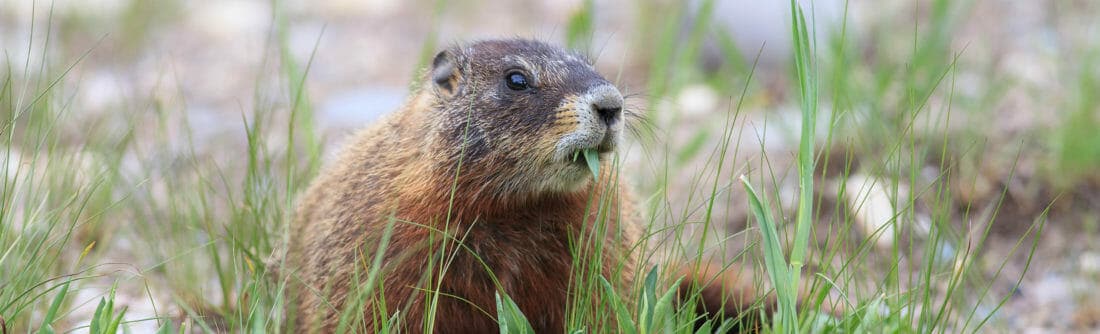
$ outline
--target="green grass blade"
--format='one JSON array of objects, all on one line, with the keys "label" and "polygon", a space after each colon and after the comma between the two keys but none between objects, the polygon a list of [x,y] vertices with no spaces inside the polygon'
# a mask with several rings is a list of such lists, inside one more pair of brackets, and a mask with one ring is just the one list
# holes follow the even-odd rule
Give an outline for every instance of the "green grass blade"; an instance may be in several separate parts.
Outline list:
[{"label": "green grass blade", "polygon": [[817,119],[817,86],[813,58],[811,41],[812,37],[807,32],[807,25],[801,8],[792,0],[791,2],[792,30],[795,55],[795,62],[800,89],[802,104],[801,136],[797,161],[799,181],[799,201],[797,217],[797,229],[790,260],[795,269],[795,274],[799,275],[804,261],[812,224],[813,204],[813,181],[815,160],[814,156]]},{"label": "green grass blade", "polygon": [[54,320],[56,320],[59,309],[65,298],[69,289],[71,281],[66,281],[61,288],[55,297],[43,319],[39,333],[52,333],[53,331],[51,325]]},{"label": "green grass blade", "polygon": [[797,321],[790,321],[795,318],[796,304],[796,296],[789,281],[790,276],[778,235],[778,228],[767,207],[745,176],[741,176],[741,180],[747,192],[751,210],[759,225],[759,229],[762,235],[763,241],[765,264],[771,282],[775,287],[778,297],[780,322],[784,328],[792,332],[796,332],[795,328]]},{"label": "green grass blade", "polygon": [[523,313],[510,297],[506,295],[502,295],[497,291],[496,295],[497,318],[500,331],[501,334],[530,334],[535,332]]},{"label": "green grass blade", "polygon": [[592,173],[594,178],[599,179],[599,171],[600,165],[599,156],[597,151],[593,149],[584,149],[583,153],[588,167]]},{"label": "green grass blade", "polygon": [[620,299],[615,289],[607,279],[601,275],[599,278],[600,283],[604,289],[605,298],[607,298],[608,303],[613,306],[613,309],[620,331],[628,333],[634,333],[638,332],[626,303]]}]

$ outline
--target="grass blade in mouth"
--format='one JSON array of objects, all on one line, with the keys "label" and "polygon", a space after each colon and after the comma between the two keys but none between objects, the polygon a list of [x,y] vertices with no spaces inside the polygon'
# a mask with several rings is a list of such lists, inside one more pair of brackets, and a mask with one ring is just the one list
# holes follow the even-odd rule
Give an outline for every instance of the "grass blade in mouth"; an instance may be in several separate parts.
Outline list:
[{"label": "grass blade in mouth", "polygon": [[583,154],[589,168],[592,173],[594,178],[598,180],[599,174],[599,157],[598,152],[594,149],[589,148],[583,150]]}]

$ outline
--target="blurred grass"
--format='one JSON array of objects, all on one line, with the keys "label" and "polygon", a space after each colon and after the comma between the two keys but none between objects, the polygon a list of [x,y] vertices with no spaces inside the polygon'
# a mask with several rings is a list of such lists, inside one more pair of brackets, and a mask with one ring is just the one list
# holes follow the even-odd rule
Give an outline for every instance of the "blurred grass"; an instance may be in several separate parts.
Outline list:
[{"label": "blurred grass", "polygon": [[1096,173],[1100,168],[1100,132],[1096,131],[1100,126],[1100,119],[1097,115],[1097,107],[1100,103],[1100,72],[1096,71],[1100,48],[1087,53],[1082,59],[1076,80],[1077,85],[1072,92],[1072,97],[1067,104],[1068,116],[1056,131],[1054,137],[1054,158],[1056,169],[1060,171],[1056,174],[1055,184],[1064,189],[1085,182],[1100,183]]},{"label": "blurred grass", "polygon": [[[640,185],[652,225],[639,249],[670,247],[669,260],[711,261],[715,211],[731,206],[732,175],[759,163],[743,181],[761,186],[748,194],[762,237],[751,237],[748,250],[722,263],[763,261],[772,284],[756,283],[759,291],[774,289],[783,310],[763,330],[780,332],[971,331],[985,326],[1008,297],[992,288],[1010,257],[991,276],[975,268],[1008,189],[999,192],[988,209],[956,203],[955,184],[966,181],[956,157],[966,157],[982,140],[980,132],[949,133],[952,115],[959,54],[950,43],[971,3],[933,0],[929,17],[915,22],[910,32],[879,26],[870,42],[850,38],[847,20],[839,32],[820,32],[804,21],[793,21],[796,45],[795,77],[802,111],[797,173],[800,188],[796,221],[789,224],[779,189],[785,171],[773,169],[768,155],[756,162],[739,160],[740,134],[734,130],[745,100],[764,93],[752,81],[757,66],[743,58],[726,30],[713,22],[715,1],[701,1],[697,7],[653,1],[638,4],[642,26],[635,42],[647,67],[646,111],[665,121],[651,138],[639,138],[652,151],[646,158],[657,176]],[[85,328],[94,333],[110,333],[135,322],[152,322],[163,332],[284,332],[287,280],[272,278],[269,260],[285,247],[294,198],[317,172],[324,149],[307,89],[311,59],[295,59],[290,51],[286,14],[276,9],[268,49],[257,55],[274,69],[257,76],[252,110],[240,110],[240,143],[226,143],[218,153],[195,149],[207,140],[193,135],[185,102],[118,105],[119,113],[88,121],[81,106],[71,104],[81,79],[68,74],[86,58],[67,49],[83,23],[77,18],[55,19],[52,7],[36,6],[31,31],[31,44],[24,50],[7,50],[0,78],[0,107],[4,156],[0,205],[0,316],[12,332]],[[735,321],[697,325],[694,311],[670,303],[676,275],[661,268],[638,268],[637,300],[611,293],[615,277],[600,277],[596,258],[577,260],[579,283],[569,322],[577,330],[615,318],[615,328],[594,326],[590,332],[694,333],[735,326]],[[1100,169],[1097,105],[1096,51],[1083,56],[1065,120],[1046,133],[1053,148],[1046,177],[1063,189],[1098,182],[1093,171]],[[843,184],[853,172],[877,175],[898,203],[889,238],[897,241],[885,253],[874,246],[876,236],[859,236],[841,198],[860,189],[814,187],[816,179]],[[730,113],[715,116],[722,132],[700,125],[688,139],[674,140],[672,131],[692,125],[679,111],[660,105],[700,82],[737,104]],[[132,1],[114,39],[136,54],[149,38],[144,34],[180,4],[159,8]],[[595,1],[586,1],[566,26],[565,44],[588,50],[598,25]],[[146,297],[160,309],[156,319],[130,319],[118,291],[134,295],[155,291],[169,298]],[[496,311],[503,332],[524,332],[526,320],[505,295],[500,295]],[[1016,245],[1030,262],[1049,212],[1047,202]],[[724,65],[716,72],[705,72],[699,65],[707,38],[716,41]],[[364,265],[361,295],[371,295],[379,263]],[[672,199],[669,187],[705,191],[706,195]],[[705,208],[702,219],[688,210],[674,213],[669,201]],[[362,329],[360,314],[346,312],[345,328]],[[581,254],[598,254],[601,244],[577,241]],[[816,132],[818,109],[830,117],[824,136]],[[899,43],[911,43],[908,58],[890,58]],[[915,127],[922,115],[935,112],[932,129]],[[436,48],[434,34],[423,46],[422,65]],[[920,167],[932,164],[939,170],[931,181],[920,176]],[[1003,89],[992,83],[981,99],[996,99]],[[928,214],[929,232],[914,232],[922,214]],[[594,198],[591,209],[606,214],[607,201]],[[838,306],[846,311],[834,318],[816,316]],[[29,54],[25,64],[12,64],[10,53]],[[820,95],[828,102],[817,107],[817,82],[828,83]],[[94,301],[75,299],[81,290],[93,291]],[[986,115],[982,104],[960,112]],[[266,91],[262,82],[278,82],[279,91]],[[447,10],[443,1],[434,3],[437,17]],[[97,301],[92,314],[75,312]],[[817,56],[819,34],[830,37],[821,41],[823,56]],[[959,225],[959,221],[978,221],[978,227]],[[811,298],[797,299],[808,286]],[[396,326],[385,315],[381,326]],[[689,162],[705,160],[700,170]],[[879,56],[867,61],[866,49]],[[932,110],[944,98],[944,110]],[[91,54],[108,51],[89,46]],[[829,160],[841,159],[839,171]]]}]

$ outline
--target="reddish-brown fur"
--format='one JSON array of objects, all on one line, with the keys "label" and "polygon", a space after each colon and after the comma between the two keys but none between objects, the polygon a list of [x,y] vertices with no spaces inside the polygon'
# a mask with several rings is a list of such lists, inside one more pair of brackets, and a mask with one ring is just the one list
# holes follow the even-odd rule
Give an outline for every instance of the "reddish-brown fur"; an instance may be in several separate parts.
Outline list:
[{"label": "reddish-brown fur", "polygon": [[[321,231],[302,224],[295,225],[295,235],[301,239],[299,248],[291,252],[299,257],[291,262],[302,264],[298,274],[307,285],[319,289],[329,283],[334,293],[328,297],[331,307],[320,302],[323,295],[303,293],[299,325],[318,323],[326,333],[334,329],[337,312],[345,301],[355,264],[370,252],[389,221],[386,213],[394,213],[397,219],[386,256],[387,262],[384,295],[391,309],[402,308],[408,332],[418,332],[426,295],[417,293],[413,287],[422,279],[429,257],[441,246],[427,247],[429,228],[402,222],[418,222],[439,229],[446,228],[486,262],[504,292],[509,294],[539,332],[563,332],[564,314],[573,258],[568,246],[569,238],[579,239],[579,233],[588,232],[595,217],[585,217],[585,208],[590,195],[600,197],[595,182],[583,192],[516,201],[472,201],[467,197],[469,185],[460,185],[452,192],[453,176],[426,174],[411,164],[380,173],[393,172],[395,181],[424,174],[424,182],[407,183],[406,187],[374,177],[371,170],[359,168],[370,155],[372,129],[359,134],[359,139],[336,167],[318,180],[305,198],[298,220],[320,222]],[[494,316],[486,316],[465,302],[445,297],[439,299],[435,328],[453,332],[494,332],[498,326],[494,318],[496,289],[483,266],[466,250],[454,248],[453,244],[441,253],[455,256],[444,275],[440,288],[445,294],[460,296]],[[608,245],[622,244],[604,254],[605,276],[614,277],[611,269],[620,264],[626,265],[623,276],[631,274],[632,257],[623,251],[636,236],[625,238],[608,232]],[[409,110],[395,115],[400,119],[408,119],[416,110]],[[408,301],[413,303],[404,309],[393,301]],[[415,154],[393,160],[417,161]],[[352,198],[375,198],[379,201],[357,201]],[[623,232],[616,223],[607,229]],[[337,269],[330,265],[333,260],[342,263]]]},{"label": "reddish-brown fur", "polygon": [[[597,236],[605,247],[598,258],[603,276],[614,279],[622,297],[628,298],[639,256],[634,244],[641,236],[640,217],[609,163],[603,159],[599,181],[586,181],[573,188],[524,188],[552,177],[544,162],[556,139],[569,125],[560,114],[549,118],[549,125],[495,124],[509,120],[487,109],[485,94],[490,94],[498,74],[476,64],[476,52],[520,53],[521,49],[535,56],[525,59],[541,67],[545,92],[562,92],[559,104],[576,96],[563,86],[590,69],[577,64],[540,63],[540,59],[575,59],[555,48],[531,41],[495,41],[479,43],[476,50],[456,47],[438,56],[434,66],[447,70],[429,74],[426,85],[403,108],[356,134],[332,166],[326,168],[301,199],[293,227],[289,259],[296,332],[311,331],[333,332],[346,305],[364,304],[366,323],[354,328],[370,330],[399,311],[403,332],[420,333],[428,326],[447,333],[485,333],[497,331],[495,297],[499,291],[510,295],[538,333],[564,333],[571,283],[577,279],[574,264],[586,257],[570,245]],[[381,260],[381,289],[370,294],[359,294],[357,286],[364,281],[385,231],[392,223],[392,235]],[[465,145],[453,136],[456,128],[489,140]],[[598,211],[592,199],[606,199],[607,224],[596,224]],[[425,322],[426,312],[435,289],[439,292],[433,324]],[[538,107],[564,114],[560,106],[520,106],[523,112]],[[521,131],[491,133],[504,126],[529,126]],[[472,108],[469,124],[459,118],[464,107]],[[546,103],[521,96],[513,104]]]}]

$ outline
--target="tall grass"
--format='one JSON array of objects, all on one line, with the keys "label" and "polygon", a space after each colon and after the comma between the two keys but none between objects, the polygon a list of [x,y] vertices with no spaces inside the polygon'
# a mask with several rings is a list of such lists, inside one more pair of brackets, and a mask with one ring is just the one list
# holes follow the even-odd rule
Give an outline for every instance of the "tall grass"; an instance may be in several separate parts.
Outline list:
[{"label": "tall grass", "polygon": [[[568,321],[570,332],[704,333],[747,325],[760,309],[745,310],[745,318],[714,321],[675,301],[678,273],[666,263],[704,264],[718,258],[714,241],[749,236],[746,250],[718,262],[729,268],[745,261],[750,269],[767,272],[768,284],[756,282],[763,307],[772,292],[778,307],[761,329],[766,332],[971,331],[996,322],[995,311],[1009,298],[992,288],[1008,259],[991,275],[978,270],[979,257],[1007,190],[985,208],[962,207],[953,200],[951,182],[958,180],[959,148],[973,149],[976,138],[913,130],[920,114],[933,112],[931,96],[947,96],[936,124],[950,124],[959,54],[950,54],[950,38],[959,16],[970,4],[934,0],[929,31],[914,28],[910,66],[885,61],[863,66],[845,30],[829,41],[828,59],[818,59],[817,31],[794,0],[790,2],[793,66],[801,120],[795,170],[798,188],[796,218],[789,222],[779,192],[783,169],[760,168],[737,180],[729,176],[746,171],[741,138],[748,122],[742,106],[761,88],[755,85],[756,64],[742,59],[727,32],[713,22],[715,1],[703,1],[696,7],[645,2],[642,22],[665,22],[642,27],[657,37],[638,44],[649,46],[645,108],[655,117],[669,121],[641,139],[655,177],[640,180],[623,175],[620,159],[609,172],[592,167],[594,175],[612,175],[608,186],[638,182],[649,226],[633,250],[657,265],[604,277],[600,270],[604,235],[586,235],[570,245],[577,254]],[[317,172],[325,150],[307,88],[313,59],[296,59],[290,51],[288,18],[277,5],[249,109],[239,110],[240,126],[221,139],[194,135],[183,96],[146,96],[118,106],[119,114],[91,118],[73,99],[81,80],[72,73],[96,47],[66,60],[53,39],[54,12],[34,12],[27,49],[4,51],[26,53],[26,63],[13,63],[7,55],[0,71],[0,135],[4,154],[0,170],[0,325],[11,332],[88,330],[93,333],[111,333],[132,328],[154,328],[161,332],[285,332],[295,316],[287,300],[292,276],[280,275],[295,199]],[[392,311],[402,307],[375,295],[381,285],[381,256],[360,265],[354,299],[341,314],[340,330],[386,332],[402,327]],[[684,140],[669,139],[672,131],[689,123],[681,113],[662,106],[689,85],[702,83],[730,97],[732,113],[718,115],[720,131],[704,126]],[[871,173],[895,201],[895,216],[874,235],[860,235],[843,197],[867,190],[847,188],[846,181],[855,173]],[[1065,125],[1057,160],[1069,169],[1084,170],[1097,163],[1075,139],[1084,137],[1095,75],[1082,74],[1076,120]],[[567,26],[567,44],[590,49],[599,22],[594,1],[586,1]],[[495,310],[483,310],[497,319],[502,333],[530,333],[532,326],[507,294],[497,294]],[[439,229],[433,239],[441,248],[429,267],[445,271],[464,240],[463,232]],[[745,199],[756,225],[744,232],[725,233],[717,217],[737,204]],[[715,35],[727,65],[717,75],[704,73],[697,64],[707,40]],[[1047,217],[1044,210],[1015,246],[1029,264]],[[611,198],[591,198],[588,209],[600,218],[592,224],[606,224],[611,217]],[[832,107],[826,135],[818,134],[819,101]],[[426,330],[434,329],[434,306],[441,296],[437,289],[428,295]],[[689,188],[679,211],[673,209],[670,187]],[[929,161],[938,161],[938,175],[928,182],[917,173]],[[638,279],[628,295],[619,295],[616,284],[627,274]],[[153,317],[139,316],[131,305],[147,303],[156,307]],[[423,64],[436,48],[434,32],[424,45]],[[426,223],[393,221],[377,248],[386,248],[393,224]],[[758,162],[762,168],[778,158],[765,151]],[[877,237],[895,240],[886,250],[876,248]],[[446,2],[434,2],[436,17],[443,16]],[[381,314],[363,314],[367,306],[381,307]],[[859,80],[850,74],[869,72],[872,80]],[[374,328],[364,328],[367,317],[378,317]],[[926,211],[927,231],[917,231]],[[430,287],[440,278],[425,274]],[[831,158],[844,160],[837,171]],[[746,197],[734,196],[743,187]]]},{"label": "tall grass", "polygon": [[779,229],[775,219],[768,212],[766,199],[762,202],[761,197],[753,188],[747,178],[742,175],[741,180],[749,195],[750,207],[759,224],[763,242],[765,263],[771,282],[775,288],[778,306],[772,328],[775,332],[786,333],[801,333],[797,310],[798,292],[800,288],[801,274],[805,261],[813,217],[815,162],[815,145],[817,121],[817,75],[815,67],[813,36],[809,34],[804,14],[796,1],[792,0],[790,4],[791,10],[791,29],[794,48],[794,61],[799,89],[802,111],[799,152],[797,162],[799,190],[796,232],[789,260],[785,256],[778,235]]}]

